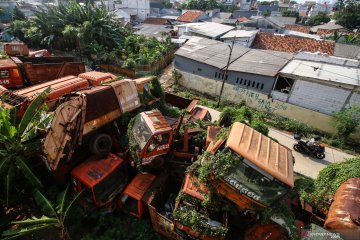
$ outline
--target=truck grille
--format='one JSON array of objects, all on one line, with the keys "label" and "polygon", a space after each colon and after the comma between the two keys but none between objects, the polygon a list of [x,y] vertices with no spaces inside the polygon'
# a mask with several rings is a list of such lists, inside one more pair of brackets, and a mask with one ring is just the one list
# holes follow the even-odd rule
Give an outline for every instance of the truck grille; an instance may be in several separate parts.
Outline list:
[{"label": "truck grille", "polygon": [[12,106],[16,106],[22,104],[24,102],[28,101],[28,98],[24,96],[18,95],[10,91],[7,91],[0,96],[0,100],[4,103],[6,103]]}]

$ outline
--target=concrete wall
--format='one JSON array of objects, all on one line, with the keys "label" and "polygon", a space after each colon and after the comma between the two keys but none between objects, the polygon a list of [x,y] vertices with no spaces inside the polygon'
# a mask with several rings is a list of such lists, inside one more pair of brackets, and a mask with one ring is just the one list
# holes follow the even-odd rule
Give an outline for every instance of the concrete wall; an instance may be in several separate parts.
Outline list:
[{"label": "concrete wall", "polygon": [[[270,94],[273,85],[275,81],[275,78],[267,76],[258,75],[240,72],[228,71],[228,76],[227,83],[231,84],[240,88],[249,89],[256,91],[262,92],[266,94]],[[180,56],[176,55],[175,56],[174,64],[175,68],[186,72],[199,75],[215,81],[221,81],[223,72],[218,68]]]},{"label": "concrete wall", "polygon": [[[330,115],[337,111],[341,110],[345,104],[347,99],[351,92],[350,90],[338,87],[324,85],[319,83],[301,80],[296,80],[289,98],[289,103],[306,108],[323,113]],[[360,101],[358,103],[360,106]]]},{"label": "concrete wall", "polygon": [[[331,124],[331,116],[294,105],[273,99],[264,94],[235,86],[231,84],[225,83],[222,98],[223,100],[227,100],[231,102],[238,103],[245,101],[248,106],[264,111],[282,116],[291,119],[295,119],[303,122],[310,126],[311,126],[325,132],[333,133],[334,129]],[[179,84],[187,88],[203,93],[214,96],[218,96],[221,88],[221,81],[217,81],[183,71],[179,70],[183,77],[179,80]],[[360,133],[359,130],[353,138],[358,141],[360,141]]]}]

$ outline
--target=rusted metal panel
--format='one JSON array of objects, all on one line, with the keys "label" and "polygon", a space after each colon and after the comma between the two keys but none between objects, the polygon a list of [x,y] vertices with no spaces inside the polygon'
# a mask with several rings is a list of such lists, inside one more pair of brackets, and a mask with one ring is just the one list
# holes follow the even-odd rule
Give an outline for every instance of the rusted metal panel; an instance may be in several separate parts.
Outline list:
[{"label": "rusted metal panel", "polygon": [[138,173],[125,189],[123,194],[125,194],[132,197],[137,200],[142,200],[143,197],[154,181],[155,181],[156,177],[155,175],[148,173]]},{"label": "rusted metal panel", "polygon": [[65,152],[69,152],[73,151],[73,145],[76,140],[76,136],[75,132],[79,126],[79,118],[81,115],[83,104],[86,104],[82,96],[74,98],[60,105],[56,110],[54,114],[54,118],[52,122],[49,130],[46,135],[45,140],[43,146],[43,152],[47,161],[47,165],[50,170],[56,170],[60,160],[65,156]]},{"label": "rusted metal panel", "polygon": [[236,122],[232,126],[226,145],[234,151],[274,177],[275,178],[291,187],[294,187],[294,183],[293,160],[292,151],[286,147],[272,140],[268,137],[242,123]]},{"label": "rusted metal panel", "polygon": [[90,84],[95,86],[100,84],[104,82],[110,81],[116,79],[116,76],[110,73],[107,73],[95,71],[89,71],[91,72],[86,72],[78,75],[78,77],[83,78],[92,83]]},{"label": "rusted metal panel", "polygon": [[340,233],[341,237],[347,240],[352,240],[359,239],[360,235],[360,183],[360,178],[352,178],[343,183],[336,192],[333,202],[331,206],[326,220],[324,225],[326,229]]},{"label": "rusted metal panel", "polygon": [[[194,176],[190,176],[188,173],[185,178],[185,181],[182,188],[182,191],[187,194],[195,198],[201,200],[199,201],[204,201],[205,199],[204,195],[208,192],[207,188],[206,187],[203,183],[198,183],[198,181],[196,177]],[[199,186],[199,187],[197,186],[198,184]]]},{"label": "rusted metal panel", "polygon": [[4,50],[7,55],[12,56],[22,55],[25,56],[29,55],[29,50],[26,44],[22,43],[18,43],[14,42],[15,43],[8,43],[4,44]]},{"label": "rusted metal panel", "polygon": [[149,212],[152,224],[153,227],[155,231],[169,239],[177,239],[175,232],[173,231],[174,227],[174,225],[172,221],[163,216],[159,213],[157,211],[154,206],[150,205],[148,205]]},{"label": "rusted metal panel", "polygon": [[124,115],[124,113],[129,112],[140,107],[141,105],[137,90],[136,82],[132,80],[120,80],[122,81],[117,81],[109,84],[107,85],[111,86],[116,96],[118,101],[121,108],[121,111]]},{"label": "rusted metal panel", "polygon": [[192,100],[185,98],[179,96],[172,93],[166,92],[165,95],[165,101],[171,105],[175,106],[182,109],[186,109],[190,104],[192,101]]},{"label": "rusted metal panel", "polygon": [[159,110],[155,109],[155,110],[144,112],[141,113],[142,118],[147,122],[147,124],[150,128],[150,129],[154,134],[160,132],[158,133],[165,131],[169,131],[172,129],[171,127],[164,116],[163,116]]},{"label": "rusted metal panel", "polygon": [[51,63],[35,64],[27,62],[23,62],[23,66],[27,80],[33,84],[47,81],[66,76],[71,75],[77,75],[84,72],[85,68],[84,63],[80,62],[71,62]]}]

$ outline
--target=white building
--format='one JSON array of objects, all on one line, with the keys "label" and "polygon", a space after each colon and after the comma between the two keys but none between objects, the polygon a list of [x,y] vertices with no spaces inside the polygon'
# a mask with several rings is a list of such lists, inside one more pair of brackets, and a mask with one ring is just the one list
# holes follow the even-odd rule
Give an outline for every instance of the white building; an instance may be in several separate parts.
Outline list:
[{"label": "white building", "polygon": [[122,0],[121,2],[117,3],[115,3],[115,8],[118,9],[118,8],[123,9],[128,9],[132,11],[130,12],[136,12],[138,19],[143,20],[145,20],[150,14],[150,4],[151,0]]},{"label": "white building", "polygon": [[317,15],[321,12],[327,14],[331,13],[332,9],[333,9],[333,5],[329,4],[322,4],[316,3],[318,4],[313,5],[310,10],[308,14],[308,17],[312,17]]},{"label": "white building", "polygon": [[220,38],[226,43],[231,43],[233,40],[235,44],[237,44],[241,45],[245,47],[251,47],[252,44],[255,38],[258,31],[258,30],[253,31],[241,30],[234,30],[227,33],[223,36]]}]

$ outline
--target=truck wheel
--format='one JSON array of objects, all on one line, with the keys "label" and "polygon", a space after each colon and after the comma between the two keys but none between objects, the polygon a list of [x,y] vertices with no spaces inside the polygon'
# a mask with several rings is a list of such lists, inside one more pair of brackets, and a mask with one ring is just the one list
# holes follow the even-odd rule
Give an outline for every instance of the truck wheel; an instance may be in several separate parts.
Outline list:
[{"label": "truck wheel", "polygon": [[154,168],[159,168],[163,166],[165,161],[163,157],[159,156],[161,157],[157,157],[152,160],[150,164],[149,162],[149,167]]},{"label": "truck wheel", "polygon": [[99,134],[95,136],[94,136],[89,146],[91,152],[97,156],[101,157],[105,156],[110,153],[112,146],[112,140],[110,136],[106,134]]}]

